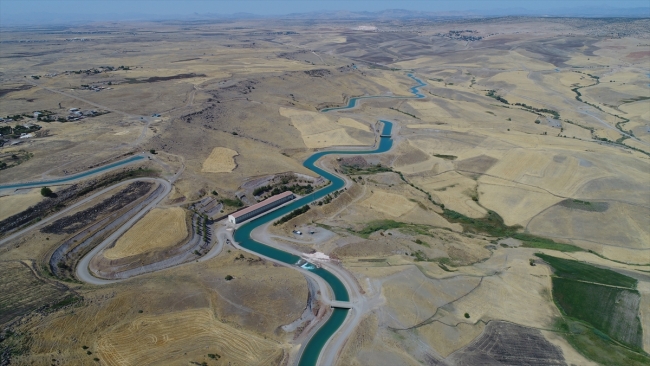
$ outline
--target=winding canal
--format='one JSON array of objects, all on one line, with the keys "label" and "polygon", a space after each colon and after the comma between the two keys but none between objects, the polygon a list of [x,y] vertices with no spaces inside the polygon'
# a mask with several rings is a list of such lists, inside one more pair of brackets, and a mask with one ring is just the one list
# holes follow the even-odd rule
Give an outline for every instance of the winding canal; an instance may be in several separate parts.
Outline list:
[{"label": "winding canal", "polygon": [[[383,127],[378,147],[374,150],[338,151],[323,151],[312,154],[302,165],[332,182],[330,185],[279,209],[258,217],[239,227],[234,234],[235,241],[242,247],[270,258],[287,264],[294,265],[301,261],[300,257],[266,245],[251,239],[251,232],[258,227],[278,219],[296,209],[308,204],[344,187],[346,182],[341,178],[316,166],[316,162],[321,158],[327,155],[354,155],[377,154],[389,151],[393,142],[390,136],[393,124],[385,120],[381,120]],[[316,365],[321,352],[327,342],[336,332],[344,322],[349,310],[335,307],[332,314],[325,324],[321,326],[307,344],[299,361],[299,366],[307,366]],[[306,269],[324,279],[332,289],[335,301],[349,302],[349,295],[344,285],[337,277],[327,270],[313,266],[302,266]],[[354,108],[360,99],[381,98],[420,99],[425,97],[418,89],[426,84],[409,73],[410,78],[416,81],[417,85],[409,90],[415,96],[368,96],[351,98],[347,106],[323,109],[322,112]]]},{"label": "winding canal", "polygon": [[[310,156],[302,165],[326,179],[331,180],[331,184],[305,197],[299,199],[281,208],[258,217],[246,223],[236,230],[234,234],[234,240],[241,246],[249,250],[278,261],[291,265],[297,264],[301,259],[297,256],[258,242],[251,238],[251,232],[256,228],[281,217],[296,209],[308,204],[344,187],[345,180],[316,166],[316,162],[321,158],[327,155],[354,155],[377,154],[389,151],[393,142],[390,136],[392,131],[393,123],[382,119],[383,128],[379,138],[379,144],[375,150],[329,151],[321,151]],[[321,326],[307,344],[299,361],[299,366],[309,366],[317,364],[321,351],[328,341],[332,337],[345,321],[349,310],[341,308],[334,308],[332,314],[325,324]],[[141,154],[70,176],[48,180],[0,185],[0,189],[32,188],[66,183],[145,159]],[[307,264],[302,267],[317,275],[327,282],[333,291],[334,301],[349,302],[350,297],[345,286],[337,276],[322,268]],[[402,99],[420,99],[425,97],[419,90],[425,83],[410,74],[406,74],[418,84],[409,90],[414,96],[364,96],[351,98],[346,106],[322,109],[321,112],[337,111],[354,108],[360,100],[381,98]]]}]

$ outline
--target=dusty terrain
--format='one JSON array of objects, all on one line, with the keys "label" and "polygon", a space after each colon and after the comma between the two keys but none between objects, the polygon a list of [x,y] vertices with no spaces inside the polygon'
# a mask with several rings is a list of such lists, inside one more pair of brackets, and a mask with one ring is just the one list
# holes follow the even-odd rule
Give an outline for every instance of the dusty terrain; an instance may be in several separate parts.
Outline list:
[{"label": "dusty terrain", "polygon": [[202,172],[220,173],[221,172],[230,172],[236,168],[236,163],[234,157],[239,154],[235,151],[227,148],[219,147],[215,147],[211,153],[208,157],[203,163]]},{"label": "dusty terrain", "polygon": [[123,258],[140,254],[156,249],[160,250],[175,245],[186,237],[188,233],[185,211],[179,207],[165,209],[154,209],[146,215],[118,240],[113,247],[103,252],[103,256],[109,259],[116,259]]},{"label": "dusty terrain", "polygon": [[[8,223],[0,239],[0,321],[0,360],[18,364],[244,364],[292,364],[310,334],[302,334],[310,310],[308,283],[300,273],[236,249],[226,242],[225,224],[202,217],[202,211],[218,207],[212,217],[222,216],[269,194],[270,190],[254,191],[268,184],[296,189],[327,184],[301,164],[310,154],[326,147],[368,148],[377,142],[377,120],[393,121],[391,151],[350,160],[329,156],[319,165],[346,178],[347,187],[282,225],[270,226],[266,235],[294,250],[325,253],[339,262],[347,285],[359,292],[362,313],[342,344],[338,365],[535,363],[541,365],[648,364],[650,348],[650,275],[650,138],[649,89],[650,25],[647,19],[566,19],[506,18],[465,20],[458,23],[414,20],[408,24],[377,20],[378,32],[355,30],[356,21],[257,21],[131,24],[107,23],[52,29],[11,29],[3,33],[0,116],[23,116],[0,127],[32,123],[42,127],[34,137],[8,140],[0,149],[3,161],[21,161],[0,172],[0,184],[62,177],[115,161],[126,154],[152,152],[129,173],[136,177],[159,177],[172,186],[170,194],[103,253],[105,259],[139,258],[178,244],[193,228],[206,248],[183,264],[98,286],[78,281],[73,268],[80,254],[72,251],[52,271],[51,256],[64,245],[96,245],[111,233],[111,200],[119,189],[109,190],[59,218],[59,231],[33,230],[4,242],[17,228]],[[558,269],[535,255],[539,252],[621,274],[637,282],[624,291],[637,302],[624,310],[641,325],[641,341],[629,346],[594,335],[609,331],[600,322],[577,319],[558,309]],[[55,186],[57,197],[43,198],[39,189],[0,191],[0,221],[27,212],[19,230],[47,219],[28,211],[40,202],[53,202],[46,216],[65,209],[65,186]],[[407,72],[425,82],[422,99],[408,99],[413,82]],[[323,108],[343,106],[358,96],[382,96],[360,100],[354,109],[320,112]],[[109,112],[78,120],[71,108]],[[35,111],[62,118],[65,122],[34,119]],[[461,29],[478,38],[469,41],[449,32]],[[110,229],[90,241],[88,234],[101,226]],[[87,41],[71,41],[71,34],[83,34]],[[588,277],[584,282],[615,288]],[[282,183],[284,172],[297,173]]]}]

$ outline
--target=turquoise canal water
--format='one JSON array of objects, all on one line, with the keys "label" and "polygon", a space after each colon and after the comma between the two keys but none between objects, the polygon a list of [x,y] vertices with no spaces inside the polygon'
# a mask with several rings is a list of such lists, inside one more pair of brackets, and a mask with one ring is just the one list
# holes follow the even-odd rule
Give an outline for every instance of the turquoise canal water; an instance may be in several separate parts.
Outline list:
[{"label": "turquoise canal water", "polygon": [[144,159],[144,156],[136,155],[124,160],[117,161],[114,163],[106,165],[80,173],[71,175],[64,178],[60,178],[48,180],[45,180],[34,182],[16,183],[4,185],[0,185],[0,189],[32,188],[65,183],[81,178],[82,178],[116,168],[123,165],[130,164],[136,161]]},{"label": "turquoise canal water", "polygon": [[[346,183],[343,179],[316,166],[315,163],[323,156],[333,154],[339,155],[362,154],[374,154],[386,152],[392,147],[392,141],[390,137],[381,137],[377,149],[369,151],[358,150],[354,151],[321,151],[310,156],[302,165],[331,181],[331,184],[320,190],[299,199],[277,210],[251,220],[235,231],[234,238],[242,247],[273,259],[292,265],[296,264],[302,259],[297,256],[255,241],[251,237],[251,233],[254,229],[271,221],[276,220],[294,210],[308,204],[344,187]],[[331,336],[336,332],[343,323],[349,310],[345,309],[334,309],[330,318],[316,333],[308,343],[299,362],[299,366],[315,365],[322,349]],[[313,266],[302,266],[322,278],[330,285],[336,301],[349,301],[349,295],[343,283],[330,272],[322,268],[317,268]],[[382,120],[383,126],[382,135],[390,135],[393,126],[391,122]]]},{"label": "turquoise canal water", "polygon": [[[315,165],[316,161],[326,155],[334,154],[338,155],[355,154],[376,154],[388,151],[392,145],[392,140],[388,137],[381,137],[377,149],[369,151],[360,150],[354,151],[321,151],[310,156],[302,165],[329,180],[331,184],[320,190],[299,199],[281,208],[256,218],[246,223],[236,230],[234,238],[242,247],[279,261],[292,265],[296,264],[301,258],[297,256],[255,241],[250,236],[254,229],[270,221],[274,221],[296,209],[308,204],[344,187],[346,183],[343,179],[320,168]],[[344,286],[338,278],[325,269],[308,267],[310,271],[322,277],[331,287],[336,301],[349,301],[349,296]],[[383,126],[382,135],[390,135],[392,128],[392,122],[382,120]]]},{"label": "turquoise canal water", "polygon": [[144,156],[134,156],[127,159],[103,166],[89,170],[85,172],[76,174],[62,178],[56,178],[58,179],[40,181],[10,184],[6,185],[0,185],[0,189],[8,189],[27,188],[40,187],[65,183],[105,171],[140,160],[144,159]]},{"label": "turquoise canal water", "polygon": [[[381,120],[383,127],[377,149],[368,151],[359,150],[355,151],[321,151],[310,156],[302,165],[331,181],[330,185],[320,190],[293,202],[277,210],[253,219],[236,230],[234,238],[242,247],[282,262],[292,265],[296,264],[302,259],[292,254],[271,247],[258,242],[251,238],[251,233],[255,228],[277,219],[300,207],[308,204],[344,187],[345,183],[343,179],[316,166],[315,163],[323,156],[332,154],[341,155],[376,154],[386,152],[392,147],[391,133],[393,125],[390,121]],[[315,334],[307,344],[299,362],[299,366],[309,366],[316,365],[321,351],[327,342],[341,326],[345,320],[349,311],[348,309],[335,308],[329,319]],[[330,285],[336,301],[349,301],[349,295],[343,283],[335,276],[327,270],[308,265],[302,267],[322,277]],[[408,74],[417,84],[409,90],[414,96],[368,96],[351,98],[347,106],[323,109],[321,112],[354,108],[360,99],[381,98],[404,99],[420,99],[425,97],[418,89],[426,84],[412,75]]]},{"label": "turquoise canal water", "polygon": [[348,109],[356,107],[358,101],[364,99],[389,98],[387,99],[420,99],[425,97],[425,95],[421,94],[418,89],[426,84],[411,74],[406,75],[418,83],[416,85],[408,90],[415,96],[366,96],[356,97],[350,98],[347,106],[339,107],[326,108],[321,110],[321,112],[327,112],[337,110],[341,110]]}]

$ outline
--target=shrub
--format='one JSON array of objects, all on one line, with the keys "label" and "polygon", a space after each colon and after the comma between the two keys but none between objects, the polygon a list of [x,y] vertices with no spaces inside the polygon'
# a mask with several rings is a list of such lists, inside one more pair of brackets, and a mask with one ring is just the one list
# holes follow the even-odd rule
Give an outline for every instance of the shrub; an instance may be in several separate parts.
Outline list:
[{"label": "shrub", "polygon": [[41,195],[45,197],[51,197],[53,194],[52,190],[50,188],[46,187],[42,187],[41,191]]},{"label": "shrub", "polygon": [[226,281],[229,281],[233,279],[234,277],[230,275],[227,275],[225,278]]},{"label": "shrub", "polygon": [[275,222],[274,221],[274,225],[278,225],[286,222],[308,211],[311,208],[307,205],[304,206],[293,211],[279,220]]},{"label": "shrub", "polygon": [[470,315],[467,313],[465,313],[464,316],[466,318],[470,318]]},{"label": "shrub", "polygon": [[222,202],[225,206],[236,207],[241,207],[244,205],[242,201],[238,198],[232,199],[224,198],[222,199],[221,200],[221,204]]}]

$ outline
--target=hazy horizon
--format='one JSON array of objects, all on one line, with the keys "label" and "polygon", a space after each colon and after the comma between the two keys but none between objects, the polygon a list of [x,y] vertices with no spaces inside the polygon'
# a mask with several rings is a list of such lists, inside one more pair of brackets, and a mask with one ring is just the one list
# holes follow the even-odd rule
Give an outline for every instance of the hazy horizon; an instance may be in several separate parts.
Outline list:
[{"label": "hazy horizon", "polygon": [[83,1],[77,0],[52,1],[42,0],[5,0],[0,3],[0,25],[77,23],[87,21],[158,20],[221,16],[234,17],[242,13],[262,17],[280,17],[295,14],[331,12],[378,12],[395,9],[453,15],[504,16],[513,15],[543,16],[628,17],[650,17],[650,6],[647,1],[629,0],[616,1],[606,0],[580,0],[568,1],[549,0],[542,3],[535,1],[494,0],[490,1],[463,0],[459,1],[393,1],[265,1],[251,0],[229,1],[164,1],[136,0],[132,1],[114,0]]}]

